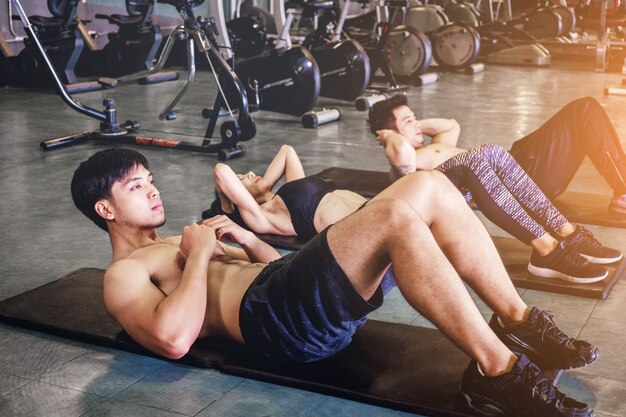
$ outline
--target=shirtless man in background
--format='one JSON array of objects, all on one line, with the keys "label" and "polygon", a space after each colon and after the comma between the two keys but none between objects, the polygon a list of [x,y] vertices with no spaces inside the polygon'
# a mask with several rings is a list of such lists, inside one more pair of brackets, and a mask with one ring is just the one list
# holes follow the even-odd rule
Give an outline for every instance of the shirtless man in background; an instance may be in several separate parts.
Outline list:
[{"label": "shirtless man in background", "polygon": [[[390,166],[390,176],[392,181],[417,170],[436,170],[445,174],[489,220],[522,242],[534,248],[527,268],[533,275],[582,284],[589,284],[603,280],[609,273],[602,265],[620,261],[623,257],[622,251],[602,245],[587,228],[570,222],[559,210],[550,199],[563,192],[573,177],[585,155],[589,156],[607,179],[614,181],[620,191],[621,174],[612,167],[611,158],[623,161],[626,176],[626,159],[614,129],[600,105],[592,98],[582,98],[569,104],[533,133],[514,143],[511,153],[499,145],[485,144],[466,150],[456,147],[461,128],[455,120],[438,118],[418,120],[408,105],[406,95],[398,95],[377,103],[370,109],[368,122],[372,133],[383,147]],[[621,190],[613,200],[619,202]],[[425,143],[425,135],[432,139]]]}]

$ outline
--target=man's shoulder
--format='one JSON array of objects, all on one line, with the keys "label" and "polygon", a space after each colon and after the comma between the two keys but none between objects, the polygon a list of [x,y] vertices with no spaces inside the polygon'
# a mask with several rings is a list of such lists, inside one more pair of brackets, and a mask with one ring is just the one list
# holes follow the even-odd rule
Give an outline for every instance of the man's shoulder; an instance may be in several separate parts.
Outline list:
[{"label": "man's shoulder", "polygon": [[149,276],[148,269],[144,262],[139,259],[128,257],[113,261],[105,271],[105,282],[119,279],[120,278],[131,275],[135,276],[139,274]]},{"label": "man's shoulder", "polygon": [[162,239],[162,243],[172,245],[179,245],[181,241],[182,237],[182,235],[176,235],[174,236],[170,236]]}]

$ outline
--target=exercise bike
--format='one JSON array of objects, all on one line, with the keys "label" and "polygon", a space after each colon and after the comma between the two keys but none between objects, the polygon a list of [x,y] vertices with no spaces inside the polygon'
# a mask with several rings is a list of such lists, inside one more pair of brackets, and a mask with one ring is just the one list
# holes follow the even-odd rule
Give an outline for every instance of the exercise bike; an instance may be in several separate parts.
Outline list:
[{"label": "exercise bike", "polygon": [[473,74],[484,71],[484,64],[476,63],[481,48],[481,39],[477,30],[468,22],[450,19],[443,7],[437,4],[422,4],[414,0],[405,12],[396,14],[394,24],[402,24],[416,28],[427,35],[431,42],[434,61],[439,71],[462,71]]},{"label": "exercise bike", "polygon": [[[46,66],[60,96],[69,107],[78,112],[99,121],[100,127],[99,131],[87,132],[44,141],[40,143],[41,150],[48,151],[93,140],[105,142],[157,147],[205,153],[217,153],[218,159],[227,160],[244,155],[246,149],[237,142],[252,139],[256,133],[256,126],[248,111],[247,97],[241,83],[216,48],[217,43],[214,26],[209,19],[195,18],[192,8],[203,1],[183,0],[159,0],[160,2],[175,5],[185,19],[184,24],[180,26],[171,34],[166,43],[165,50],[171,49],[172,44],[178,36],[187,36],[187,50],[193,58],[194,42],[213,67],[219,91],[215,103],[215,114],[208,126],[202,145],[182,141],[141,136],[130,134],[139,128],[138,122],[128,121],[122,123],[118,122],[115,101],[109,98],[103,100],[104,110],[100,111],[80,103],[69,94],[47,55],[19,1],[11,0],[19,13],[19,17],[34,43],[42,59]],[[233,119],[223,123],[220,130],[222,139],[221,143],[211,144],[211,139],[219,111],[222,107],[226,107]],[[163,64],[167,57],[162,55],[153,69],[133,75],[139,78],[151,71],[156,71],[158,66]],[[187,83],[179,91],[178,98],[186,87]],[[193,68],[193,59],[189,65]],[[233,117],[236,110],[238,117]]]},{"label": "exercise bike", "polygon": [[[255,110],[260,109],[296,116],[300,116],[312,110],[317,101],[321,87],[320,70],[311,52],[299,45],[263,48],[261,54],[245,57],[237,56],[237,50],[240,40],[235,33],[230,32],[235,36],[232,42],[235,49],[235,53],[231,60],[234,70],[244,85],[251,102],[251,108]],[[224,14],[220,13],[216,22],[222,33],[227,34],[228,30]],[[220,0],[210,0],[210,7],[211,11],[223,9]],[[226,35],[224,42],[231,43]]]},{"label": "exercise bike", "polygon": [[[368,55],[360,43],[352,39],[331,39],[327,30],[328,26],[334,22],[333,1],[321,0],[319,1],[301,1],[297,3],[302,9],[302,17],[313,22],[313,31],[304,38],[302,45],[311,52],[320,69],[321,85],[320,96],[349,101],[353,101],[363,93],[369,84],[370,80],[370,63]],[[275,23],[280,36],[276,46],[291,45],[290,26],[296,12],[292,9],[287,10],[285,19],[283,13],[284,0],[273,0]],[[317,18],[320,11],[322,13],[321,18]]]},{"label": "exercise bike", "polygon": [[[106,15],[102,14],[96,14],[95,19],[104,19],[118,27],[118,32],[108,33],[108,42],[103,48],[99,48],[95,41],[90,35],[83,22],[78,22],[78,28],[87,47],[83,50],[76,67],[76,71],[79,75],[92,76],[118,77],[150,68],[153,64],[162,39],[160,27],[152,24],[152,15],[156,0],[125,0],[127,15],[119,14]],[[174,80],[178,77],[176,72],[161,73],[159,78],[148,80],[152,82],[156,82]]]},{"label": "exercise bike", "polygon": [[[35,15],[29,17],[29,25],[32,30],[24,39],[24,47],[17,55],[9,48],[3,48],[0,57],[0,85],[45,89],[55,88],[55,84],[48,74],[47,62],[43,60],[39,53],[37,42],[41,45],[49,56],[49,61],[59,72],[60,80],[71,93],[96,90],[113,87],[116,83],[105,80],[86,82],[77,82],[75,67],[84,46],[77,28],[77,5],[79,0],[48,0],[47,5],[52,17]],[[19,20],[21,16],[12,16],[14,20]]]},{"label": "exercise bike", "polygon": [[482,23],[483,19],[480,11],[475,4],[465,0],[435,0],[433,1],[425,1],[427,5],[433,4],[441,7],[450,21],[457,22],[464,22],[475,28],[479,27]]},{"label": "exercise bike", "polygon": [[[438,76],[434,73],[425,74],[432,60],[432,49],[431,42],[425,34],[416,28],[405,25],[393,25],[391,13],[397,13],[407,6],[405,0],[376,0],[375,9],[354,17],[346,17],[351,0],[346,0],[342,9],[342,14],[334,34],[335,37],[344,35],[356,40],[363,45],[370,58],[373,77],[379,69],[384,75],[385,79],[389,85],[397,86],[396,80],[416,85],[425,85],[438,81]],[[363,10],[367,10],[372,0],[357,0]]]}]

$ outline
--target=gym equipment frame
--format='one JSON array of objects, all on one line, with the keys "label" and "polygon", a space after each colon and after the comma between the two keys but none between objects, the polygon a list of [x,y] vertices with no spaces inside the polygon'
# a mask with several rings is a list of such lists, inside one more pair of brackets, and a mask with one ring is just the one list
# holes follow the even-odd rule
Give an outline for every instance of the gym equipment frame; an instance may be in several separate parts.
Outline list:
[{"label": "gym equipment frame", "polygon": [[[214,74],[220,90],[217,96],[215,116],[211,118],[202,145],[183,141],[140,136],[130,133],[137,130],[139,126],[137,122],[129,121],[118,123],[114,99],[108,98],[103,101],[104,110],[100,111],[80,103],[71,96],[62,82],[38,38],[19,0],[11,0],[26,31],[35,45],[54,81],[55,88],[65,103],[74,110],[101,122],[99,131],[85,132],[44,141],[40,143],[41,150],[48,151],[93,140],[114,143],[166,148],[204,153],[217,153],[218,159],[226,160],[245,155],[245,148],[236,143],[240,140],[248,140],[253,138],[256,132],[255,123],[248,111],[247,96],[239,80],[208,38],[206,33],[197,28],[193,33],[214,70]],[[223,105],[227,106],[233,119],[222,124],[221,129],[222,142],[211,145],[210,141],[220,109]],[[233,111],[226,98],[221,86],[224,81],[231,81],[233,91],[239,92],[238,119],[234,118]],[[183,26],[195,24],[192,12]],[[185,0],[181,8],[187,6],[190,11],[192,1]],[[173,38],[167,38],[171,45]],[[179,92],[175,99],[183,95]],[[185,83],[180,90],[187,88]],[[188,46],[193,46],[192,42],[188,42]]]}]

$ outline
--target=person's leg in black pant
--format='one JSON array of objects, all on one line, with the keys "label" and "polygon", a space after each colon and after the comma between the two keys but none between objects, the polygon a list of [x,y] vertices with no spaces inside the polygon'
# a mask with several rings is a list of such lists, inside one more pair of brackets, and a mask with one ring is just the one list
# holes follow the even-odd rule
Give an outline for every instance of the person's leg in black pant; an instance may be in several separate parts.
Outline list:
[{"label": "person's leg in black pant", "polygon": [[[615,198],[621,196],[626,200],[626,156],[616,132],[603,107],[593,98],[585,97],[570,102],[535,131],[514,143],[510,151],[513,156],[545,193],[549,197],[553,199],[563,193],[581,164],[585,156],[589,157],[596,168],[613,189]],[[626,213],[626,201],[624,207]]]}]

